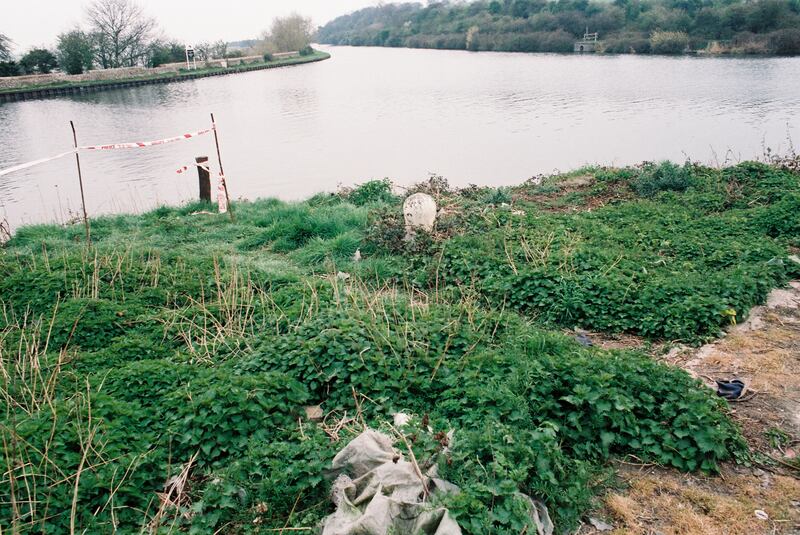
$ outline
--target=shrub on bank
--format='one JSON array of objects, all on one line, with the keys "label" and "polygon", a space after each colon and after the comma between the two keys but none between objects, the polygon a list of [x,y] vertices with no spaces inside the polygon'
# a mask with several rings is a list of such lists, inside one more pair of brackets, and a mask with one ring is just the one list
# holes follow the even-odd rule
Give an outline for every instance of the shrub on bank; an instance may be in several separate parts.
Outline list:
[{"label": "shrub on bank", "polygon": [[787,28],[770,33],[768,37],[772,52],[777,55],[792,56],[800,55],[800,29],[796,28]]},{"label": "shrub on bank", "polygon": [[663,162],[657,165],[650,164],[646,165],[636,179],[631,182],[632,187],[637,194],[644,197],[650,197],[660,192],[669,191],[681,192],[685,191],[694,184],[694,179],[691,166],[688,162],[682,166],[668,162]]},{"label": "shrub on bank", "polygon": [[689,44],[689,37],[685,32],[673,31],[654,31],[650,37],[650,48],[652,53],[659,54],[681,54],[688,50]]},{"label": "shrub on bank", "polygon": [[750,32],[740,32],[735,35],[730,48],[730,52],[735,54],[752,55],[765,55],[770,53],[769,43],[764,37]]},{"label": "shrub on bank", "polygon": [[757,218],[758,223],[761,225],[767,235],[776,238],[783,238],[789,240],[792,244],[796,246],[800,245],[800,212],[800,194],[796,193],[790,193],[772,206],[761,211]]},{"label": "shrub on bank", "polygon": [[386,203],[396,199],[392,192],[392,186],[390,180],[387,178],[380,180],[373,180],[359,185],[352,189],[344,191],[342,196],[352,203],[357,206],[363,206],[367,204],[381,202]]},{"label": "shrub on bank", "polygon": [[635,33],[625,34],[614,37],[606,38],[600,43],[600,51],[605,53],[624,54],[630,53],[643,54],[651,52],[651,43],[649,38],[642,34]]},{"label": "shrub on bank", "polygon": [[15,61],[0,61],[0,77],[9,77],[18,76],[22,74],[22,70],[19,64]]}]

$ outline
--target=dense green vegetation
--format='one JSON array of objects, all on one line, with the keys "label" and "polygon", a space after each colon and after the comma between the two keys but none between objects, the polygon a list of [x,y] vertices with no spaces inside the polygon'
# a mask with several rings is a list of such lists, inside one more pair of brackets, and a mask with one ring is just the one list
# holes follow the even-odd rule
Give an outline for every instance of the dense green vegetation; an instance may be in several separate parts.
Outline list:
[{"label": "dense green vegetation", "polygon": [[[321,194],[299,204],[268,200],[236,204],[236,219],[195,213],[203,204],[93,220],[91,247],[82,243],[82,226],[24,226],[0,252],[0,395],[3,399],[0,527],[26,533],[135,531],[246,532],[313,526],[331,511],[325,470],[337,450],[365,424],[384,429],[398,409],[418,415],[406,431],[419,459],[439,459],[441,474],[464,490],[443,500],[468,534],[519,533],[525,529],[527,506],[519,491],[544,499],[561,531],[575,525],[604,479],[608,459],[628,455],[685,470],[714,471],[722,460],[746,459],[746,446],[719,399],[686,374],[635,351],[606,351],[581,345],[559,329],[577,327],[696,341],[714,335],[764,298],[767,291],[800,274],[800,266],[786,257],[799,243],[800,175],[779,166],[748,163],[722,170],[664,164],[622,169],[592,169],[510,189],[469,188],[453,191],[438,177],[415,188],[434,194],[445,210],[435,232],[405,244],[399,204],[387,181],[375,181],[335,195]],[[305,421],[303,406],[320,403],[328,416],[321,426]],[[442,435],[455,429],[451,452],[442,452]]]},{"label": "dense green vegetation", "polygon": [[434,2],[425,7],[418,3],[390,4],[367,8],[333,20],[320,29],[318,39],[325,44],[452,49],[479,51],[571,52],[575,41],[582,37],[587,30],[600,33],[599,51],[611,53],[646,53],[673,54],[691,50],[703,50],[710,53],[731,53],[794,55],[800,54],[800,2],[793,0],[722,1],[718,0],[614,0],[610,2],[583,0],[480,0],[468,3]]}]

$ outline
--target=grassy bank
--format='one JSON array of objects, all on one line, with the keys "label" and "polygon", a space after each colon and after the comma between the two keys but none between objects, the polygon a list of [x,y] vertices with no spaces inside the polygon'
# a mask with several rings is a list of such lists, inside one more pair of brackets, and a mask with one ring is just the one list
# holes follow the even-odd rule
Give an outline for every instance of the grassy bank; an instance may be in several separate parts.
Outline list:
[{"label": "grassy bank", "polygon": [[[418,458],[438,462],[441,476],[463,488],[460,494],[443,499],[467,534],[521,533],[527,522],[527,503],[517,491],[544,499],[560,530],[573,527],[607,480],[607,461],[627,456],[684,470],[714,471],[721,462],[747,459],[746,446],[719,399],[686,374],[635,351],[607,351],[579,344],[567,331],[574,327],[699,343],[739,319],[771,289],[800,274],[800,265],[789,259],[799,245],[800,174],[778,165],[746,163],[723,170],[666,164],[620,169],[589,169],[508,189],[472,188],[453,190],[437,177],[412,189],[434,194],[443,210],[435,232],[404,243],[400,200],[383,180],[298,203],[263,200],[236,204],[237,219],[194,213],[209,207],[198,204],[93,220],[93,246],[82,244],[82,227],[31,226],[22,228],[0,252],[0,341],[3,401],[0,524],[20,532],[123,531],[257,532],[314,526],[332,510],[324,473],[336,451],[365,424],[384,429],[396,410],[417,414],[407,431]],[[319,426],[305,420],[303,406],[320,404],[328,417]],[[456,430],[450,453],[442,453],[442,432]]]},{"label": "grassy bank", "polygon": [[264,62],[253,63],[228,67],[199,68],[195,70],[181,70],[177,72],[164,73],[112,80],[104,80],[77,82],[62,81],[46,84],[29,85],[17,88],[0,89],[0,94],[8,94],[48,89],[94,88],[123,83],[141,82],[156,83],[166,80],[170,80],[177,77],[179,81],[183,79],[187,80],[209,75],[221,75],[234,74],[267,68],[297,65],[329,59],[331,55],[320,51],[316,51],[308,56],[301,56]]}]

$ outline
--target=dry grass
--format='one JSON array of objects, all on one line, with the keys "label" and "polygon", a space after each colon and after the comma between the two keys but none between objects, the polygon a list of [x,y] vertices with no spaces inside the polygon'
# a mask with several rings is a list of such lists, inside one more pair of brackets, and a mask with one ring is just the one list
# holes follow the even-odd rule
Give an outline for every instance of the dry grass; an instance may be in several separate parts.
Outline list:
[{"label": "dry grass", "polygon": [[190,475],[199,454],[199,450],[187,462],[182,465],[179,473],[167,480],[163,492],[157,494],[159,501],[159,509],[149,522],[147,532],[152,533],[158,533],[160,529],[169,526],[169,531],[173,530],[178,521],[178,516],[189,518],[188,510],[191,504],[189,493]]},{"label": "dry grass", "polygon": [[[748,469],[726,469],[721,477],[707,477],[681,474],[671,470],[652,468],[642,472],[623,465],[619,473],[629,486],[624,492],[611,493],[605,496],[603,514],[615,527],[613,533],[636,535],[661,533],[665,535],[748,535],[778,533],[792,533],[800,527],[800,509],[791,503],[800,496],[800,481],[792,477],[772,475],[756,476]],[[754,513],[760,509],[769,514],[769,520],[761,520]],[[585,528],[581,533],[592,533],[591,529]]]},{"label": "dry grass", "polygon": [[255,284],[248,273],[241,273],[235,263],[228,264],[225,274],[221,265],[215,257],[214,262],[214,273],[215,291],[210,295],[202,294],[198,299],[190,298],[186,306],[176,311],[164,322],[165,332],[173,332],[183,341],[195,361],[209,362],[222,346],[235,353],[241,349],[239,345],[242,339],[253,333],[256,327],[266,328],[266,325],[257,325],[256,310],[274,308],[275,304],[265,291]]},{"label": "dry grass", "polygon": [[46,360],[53,320],[58,309],[57,303],[52,317],[49,322],[40,317],[36,318],[26,313],[21,319],[0,331],[0,398],[4,402],[8,412],[14,409],[20,409],[29,415],[48,406],[52,407],[55,390],[61,375],[62,365],[68,360],[66,348],[62,348],[54,365],[47,365]]},{"label": "dry grass", "polygon": [[788,389],[797,392],[800,388],[800,327],[769,321],[769,327],[762,331],[750,334],[735,334],[721,342],[702,364],[705,366],[729,370],[731,374],[749,377],[755,390],[781,395]]},{"label": "dry grass", "polygon": [[4,244],[10,240],[12,236],[10,224],[6,218],[3,218],[0,222],[0,246]]}]

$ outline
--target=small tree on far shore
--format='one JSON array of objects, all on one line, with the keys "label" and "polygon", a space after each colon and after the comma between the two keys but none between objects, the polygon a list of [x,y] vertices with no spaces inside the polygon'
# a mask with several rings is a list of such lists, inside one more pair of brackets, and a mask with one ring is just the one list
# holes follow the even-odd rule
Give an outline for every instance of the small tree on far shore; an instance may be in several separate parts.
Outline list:
[{"label": "small tree on far shore", "polygon": [[58,67],[58,62],[56,56],[49,50],[41,48],[29,50],[20,60],[20,66],[26,74],[48,74],[53,70]]},{"label": "small tree on far shore", "polygon": [[94,40],[94,47],[97,63],[103,68],[130,67],[143,64],[146,60],[150,45],[153,41],[157,25],[155,20],[146,14],[141,6],[133,0],[94,0],[88,7],[87,13]]},{"label": "small tree on far shore", "polygon": [[0,34],[0,77],[5,77],[16,76],[20,74],[20,70],[18,64],[12,60],[12,56],[11,51],[13,42],[5,34]]},{"label": "small tree on far shore", "polygon": [[197,61],[206,61],[212,59],[211,56],[212,44],[208,42],[198,42],[194,46],[195,57]]},{"label": "small tree on far shore", "polygon": [[222,40],[219,40],[211,45],[210,50],[210,55],[212,59],[223,59],[228,57],[228,43]]},{"label": "small tree on far shore", "polygon": [[12,60],[13,61],[0,61],[0,77],[8,77],[19,76],[21,73],[19,66],[16,62]]},{"label": "small tree on far shore", "polygon": [[9,62],[12,58],[11,54],[12,42],[10,38],[3,34],[0,34],[0,62]]},{"label": "small tree on far shore", "polygon": [[800,29],[796,28],[787,28],[770,33],[769,38],[773,53],[777,55],[795,56],[800,54]]},{"label": "small tree on far shore", "polygon": [[263,35],[262,46],[263,51],[272,53],[281,52],[292,52],[302,50],[309,45],[314,31],[312,22],[310,18],[295,13],[283,18],[276,18],[273,22],[270,30]]},{"label": "small tree on far shore", "polygon": [[168,42],[159,40],[151,44],[149,49],[147,66],[153,68],[166,64],[173,63],[181,63],[185,62],[185,46],[177,41],[172,41]]},{"label": "small tree on far shore", "polygon": [[93,65],[94,51],[94,45],[91,36],[79,29],[76,29],[59,35],[57,42],[57,52],[59,63],[65,72],[72,75],[76,75],[81,74],[91,69]]}]

